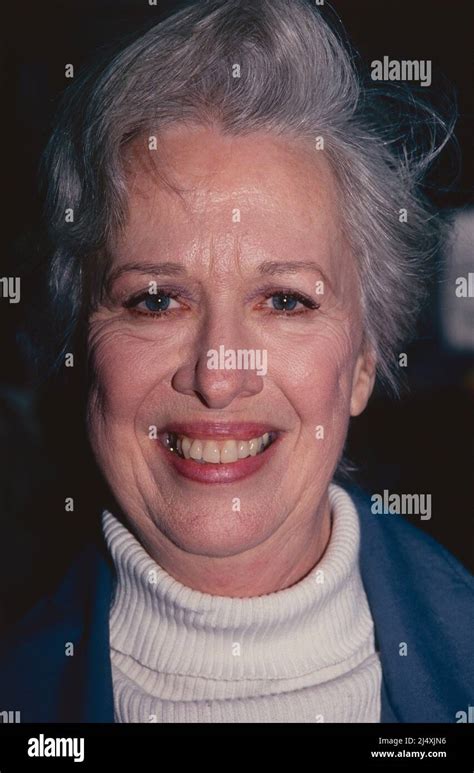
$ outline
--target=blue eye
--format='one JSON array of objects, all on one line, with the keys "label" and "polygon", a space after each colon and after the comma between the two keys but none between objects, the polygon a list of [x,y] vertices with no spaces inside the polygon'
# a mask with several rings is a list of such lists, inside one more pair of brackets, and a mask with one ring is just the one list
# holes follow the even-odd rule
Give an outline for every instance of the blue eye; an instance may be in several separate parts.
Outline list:
[{"label": "blue eye", "polygon": [[[290,315],[295,314],[305,313],[306,309],[314,310],[319,309],[319,304],[316,303],[311,299],[297,292],[283,291],[276,292],[267,293],[267,300],[271,301],[275,313],[286,314]],[[296,309],[298,304],[304,308]]]},{"label": "blue eye", "polygon": [[[179,303],[175,301],[173,293],[160,290],[155,293],[146,292],[128,300],[125,305],[132,313],[143,315],[164,316],[175,308],[179,308]],[[170,306],[173,302],[175,306]]]},{"label": "blue eye", "polygon": [[149,295],[143,301],[148,311],[155,312],[164,311],[169,307],[170,303],[170,296],[163,293],[158,294],[154,295],[147,294]]},{"label": "blue eye", "polygon": [[271,299],[273,303],[274,308],[279,311],[292,311],[297,305],[298,301],[294,296],[286,294],[280,294],[278,295],[273,295]]},{"label": "blue eye", "polygon": [[[129,299],[124,305],[131,313],[141,316],[164,317],[182,306],[176,299],[181,294],[176,291],[160,290],[154,294],[147,291]],[[311,310],[318,310],[320,305],[307,296],[295,291],[277,290],[279,291],[267,291],[265,295],[266,302],[271,301],[271,306],[265,306],[270,313],[285,316],[294,316],[304,314]]]}]

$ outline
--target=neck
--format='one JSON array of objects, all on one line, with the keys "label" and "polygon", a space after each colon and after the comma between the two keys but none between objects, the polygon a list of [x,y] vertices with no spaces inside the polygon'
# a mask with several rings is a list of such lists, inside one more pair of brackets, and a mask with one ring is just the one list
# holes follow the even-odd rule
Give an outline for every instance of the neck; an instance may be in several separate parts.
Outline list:
[{"label": "neck", "polygon": [[299,512],[290,515],[268,539],[243,553],[223,556],[212,556],[192,554],[182,549],[166,537],[150,519],[126,524],[153,560],[174,578],[184,585],[207,594],[241,598],[264,595],[291,587],[305,577],[320,561],[329,542],[331,531],[331,511],[327,491],[317,508],[301,508]]}]

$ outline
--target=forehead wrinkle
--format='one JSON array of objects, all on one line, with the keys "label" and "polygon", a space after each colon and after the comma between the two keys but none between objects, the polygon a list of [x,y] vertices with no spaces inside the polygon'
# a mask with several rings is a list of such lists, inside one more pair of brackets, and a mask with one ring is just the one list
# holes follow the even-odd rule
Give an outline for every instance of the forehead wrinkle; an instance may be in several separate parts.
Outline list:
[{"label": "forehead wrinkle", "polygon": [[[333,181],[326,159],[320,159],[315,165],[313,155],[304,160],[312,163],[298,163],[296,169],[302,180],[295,179],[295,169],[276,165],[282,187],[262,188],[255,176],[265,160],[257,154],[255,165],[245,172],[239,160],[239,142],[233,147],[229,163],[229,148],[218,147],[220,155],[210,157],[216,162],[205,170],[185,164],[175,142],[170,145],[170,167],[177,163],[173,177],[176,188],[166,188],[151,174],[141,181],[148,190],[151,214],[157,228],[163,227],[160,251],[164,248],[170,260],[178,249],[189,270],[193,262],[202,275],[212,275],[213,281],[226,282],[228,277],[255,271],[256,258],[274,260],[315,257],[315,263],[320,262],[325,273],[329,269],[335,283],[339,285],[344,251],[338,219],[339,209]],[[277,162],[281,159],[282,146],[278,143],[271,151]],[[241,222],[232,222],[233,208],[242,209]],[[294,160],[294,153],[284,148],[283,161]],[[191,143],[188,150],[192,163],[195,155],[195,143]],[[137,212],[139,230],[147,218]],[[180,224],[179,212],[185,213]],[[142,202],[136,201],[140,211]],[[305,196],[302,189],[312,195]],[[229,174],[235,170],[235,178]]]},{"label": "forehead wrinkle", "polygon": [[232,232],[231,227],[223,234],[219,234],[217,240],[213,233],[209,234],[209,246],[205,248],[204,252],[206,253],[208,274],[213,277],[213,281],[220,285],[224,285],[237,274],[242,278],[241,241],[241,235],[239,231]]}]

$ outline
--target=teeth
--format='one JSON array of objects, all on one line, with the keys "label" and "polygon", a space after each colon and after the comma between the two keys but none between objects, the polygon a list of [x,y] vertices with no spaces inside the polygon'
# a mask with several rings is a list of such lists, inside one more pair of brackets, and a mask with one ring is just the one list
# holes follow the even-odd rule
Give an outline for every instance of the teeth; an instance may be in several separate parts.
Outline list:
[{"label": "teeth", "polygon": [[229,439],[222,441],[192,439],[186,436],[167,433],[165,443],[170,450],[187,459],[192,459],[199,462],[216,464],[223,463],[232,463],[249,456],[254,456],[264,451],[275,439],[275,434],[266,432],[263,436],[254,438],[248,441]]},{"label": "teeth", "polygon": [[247,457],[249,454],[248,442],[240,440],[237,444],[237,450],[238,458],[241,459]]},{"label": "teeth", "polygon": [[255,438],[257,439],[251,439],[249,442],[249,452],[251,456],[253,456],[257,455],[257,454],[260,449],[259,450],[260,443],[259,439]]},{"label": "teeth", "polygon": [[203,455],[203,444],[198,440],[193,440],[190,450],[190,457],[198,461],[202,459]]},{"label": "teeth", "polygon": [[205,462],[212,463],[220,463],[220,450],[216,444],[208,441],[205,442],[203,447],[202,458]]},{"label": "teeth", "polygon": [[[183,437],[181,440],[181,447],[182,455],[187,459],[191,458],[190,457],[190,450],[192,443],[192,441],[187,437]],[[179,445],[178,447],[178,452],[179,450]]]},{"label": "teeth", "polygon": [[237,461],[238,457],[238,452],[237,445],[236,441],[232,440],[227,440],[221,449],[220,454],[220,463],[228,463]]}]

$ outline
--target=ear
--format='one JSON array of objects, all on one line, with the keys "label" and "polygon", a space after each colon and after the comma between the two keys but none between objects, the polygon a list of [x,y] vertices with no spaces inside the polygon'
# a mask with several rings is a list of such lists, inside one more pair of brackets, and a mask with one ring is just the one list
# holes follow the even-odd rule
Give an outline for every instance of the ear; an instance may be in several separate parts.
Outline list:
[{"label": "ear", "polygon": [[357,416],[363,412],[373,390],[376,376],[376,358],[375,353],[372,348],[364,343],[357,358],[353,376],[350,406],[350,416]]}]

